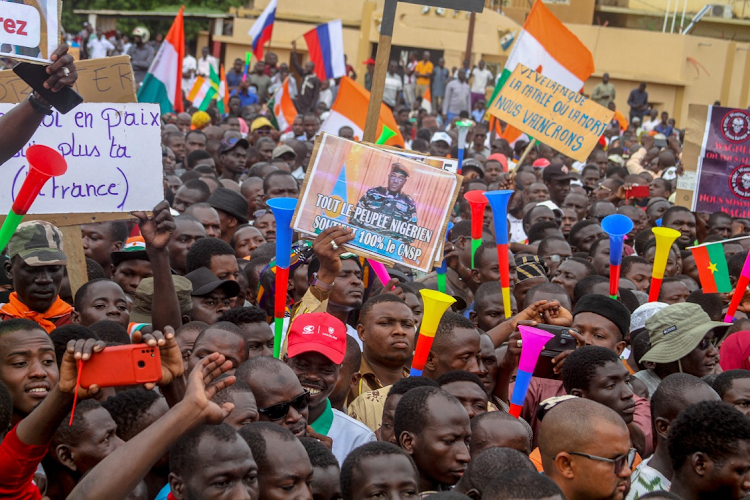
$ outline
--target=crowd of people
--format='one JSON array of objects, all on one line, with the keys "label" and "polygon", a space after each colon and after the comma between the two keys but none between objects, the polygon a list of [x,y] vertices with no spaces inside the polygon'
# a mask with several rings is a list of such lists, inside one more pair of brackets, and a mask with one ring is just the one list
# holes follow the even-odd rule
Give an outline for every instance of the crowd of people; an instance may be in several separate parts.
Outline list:
[{"label": "crowd of people", "polygon": [[[732,286],[737,285],[750,245],[750,220],[722,213],[695,213],[674,203],[676,177],[681,174],[681,132],[615,120],[586,163],[579,163],[545,145],[511,144],[492,133],[483,116],[474,116],[459,195],[445,249],[447,293],[457,300],[441,318],[421,377],[408,374],[425,309],[420,289],[437,289],[437,277],[395,264],[385,285],[378,283],[368,263],[345,248],[354,236],[346,227],[331,227],[310,240],[294,238],[286,302],[286,334],[274,358],[276,221],[266,202],[277,197],[298,198],[322,120],[317,108],[301,113],[288,130],[276,130],[262,101],[245,105],[233,97],[226,116],[198,111],[162,116],[164,201],[129,220],[81,225],[88,280],[75,290],[67,273],[68,255],[60,230],[47,221],[22,222],[1,257],[4,270],[0,295],[0,497],[18,499],[365,499],[369,498],[500,499],[742,499],[750,493],[750,295],[743,300],[732,324],[721,322],[732,294],[704,293],[690,245],[733,239],[723,245]],[[80,384],[90,362],[112,347],[132,345],[160,352],[160,380],[136,385]],[[404,91],[397,93],[394,115],[409,149],[440,157],[457,157],[455,118],[421,109],[411,114]],[[505,311],[492,209],[484,212],[482,244],[472,252],[471,215],[466,192],[513,189],[508,208],[510,311]],[[517,420],[508,410],[523,343],[517,326],[536,326],[558,332],[559,348],[543,354]],[[0,164],[24,146],[44,116],[45,101],[37,95],[0,118]],[[633,229],[626,239],[617,299],[609,298],[610,239],[601,227],[602,218],[617,213],[632,219]],[[670,251],[658,301],[648,299],[656,247],[652,228],[661,225],[681,232]],[[53,58],[48,84],[55,90],[75,82],[75,66],[63,47]],[[649,197],[629,197],[635,185],[648,187]],[[416,69],[418,90],[426,69]]]}]

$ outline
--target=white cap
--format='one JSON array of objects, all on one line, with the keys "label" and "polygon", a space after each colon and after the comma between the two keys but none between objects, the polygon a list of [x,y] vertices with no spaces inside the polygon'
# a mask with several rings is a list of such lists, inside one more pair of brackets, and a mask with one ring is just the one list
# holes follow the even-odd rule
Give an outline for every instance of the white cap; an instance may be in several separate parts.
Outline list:
[{"label": "white cap", "polygon": [[438,141],[442,141],[446,142],[449,146],[452,146],[452,139],[450,135],[448,133],[439,131],[435,133],[432,137],[430,142],[433,143]]},{"label": "white cap", "polygon": [[645,328],[646,321],[655,314],[670,305],[662,302],[661,302],[650,302],[640,306],[631,314],[630,333],[642,328]]}]

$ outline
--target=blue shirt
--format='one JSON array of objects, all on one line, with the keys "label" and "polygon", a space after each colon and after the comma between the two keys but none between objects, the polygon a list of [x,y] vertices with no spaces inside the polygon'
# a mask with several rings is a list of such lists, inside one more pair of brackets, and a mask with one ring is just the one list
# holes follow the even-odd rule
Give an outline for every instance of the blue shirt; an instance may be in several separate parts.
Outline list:
[{"label": "blue shirt", "polygon": [[243,94],[238,90],[234,90],[230,95],[230,97],[236,96],[239,97],[241,103],[240,106],[242,107],[258,103],[258,99],[257,95],[249,92]]},{"label": "blue shirt", "polygon": [[231,88],[238,87],[242,79],[243,73],[236,74],[232,69],[231,71],[227,72],[225,76],[226,76],[227,85]]},{"label": "blue shirt", "polygon": [[450,72],[447,68],[435,67],[433,74],[433,86],[432,90],[433,96],[438,97],[444,97],[448,78],[450,76]]},{"label": "blue shirt", "polygon": [[654,129],[656,132],[664,134],[666,137],[670,137],[673,133],[673,129],[674,128],[669,125],[664,125],[663,123],[659,123]]}]

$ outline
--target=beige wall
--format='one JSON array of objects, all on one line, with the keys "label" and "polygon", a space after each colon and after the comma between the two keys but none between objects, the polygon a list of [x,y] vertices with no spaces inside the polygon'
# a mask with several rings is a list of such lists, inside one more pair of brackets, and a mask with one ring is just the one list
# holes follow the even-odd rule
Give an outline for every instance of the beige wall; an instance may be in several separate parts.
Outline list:
[{"label": "beige wall", "polygon": [[647,83],[650,100],[661,110],[665,110],[675,117],[679,125],[686,118],[689,104],[713,104],[717,99],[727,106],[747,107],[748,61],[750,45],[708,38],[595,26],[569,25],[572,31],[584,42],[594,55],[596,74],[586,82],[585,92],[590,94],[604,72],[609,72],[617,90],[616,106],[627,115],[628,107],[626,103],[629,92],[642,81]]},{"label": "beige wall", "polygon": [[[591,24],[594,17],[594,11],[596,0],[548,0],[544,2],[547,8],[559,19],[564,23],[587,24]],[[507,4],[503,8],[503,12],[509,17],[518,23],[522,25],[531,7],[529,0],[507,0]]]}]

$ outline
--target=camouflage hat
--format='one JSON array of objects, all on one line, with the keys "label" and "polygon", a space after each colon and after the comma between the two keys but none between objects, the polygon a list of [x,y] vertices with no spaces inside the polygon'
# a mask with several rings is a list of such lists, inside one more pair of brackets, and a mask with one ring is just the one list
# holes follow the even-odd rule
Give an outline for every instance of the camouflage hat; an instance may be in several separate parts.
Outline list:
[{"label": "camouflage hat", "polygon": [[57,227],[45,221],[31,221],[20,223],[7,246],[7,253],[11,259],[17,255],[29,266],[43,266],[66,265],[68,260],[63,251],[63,235]]},{"label": "camouflage hat", "polygon": [[[152,323],[152,315],[154,292],[154,279],[151,277],[142,279],[136,290],[134,300],[135,306],[130,315],[130,321],[137,323]],[[186,277],[175,275],[171,275],[174,285],[180,308],[180,313],[185,316],[192,308],[192,283]]]}]

